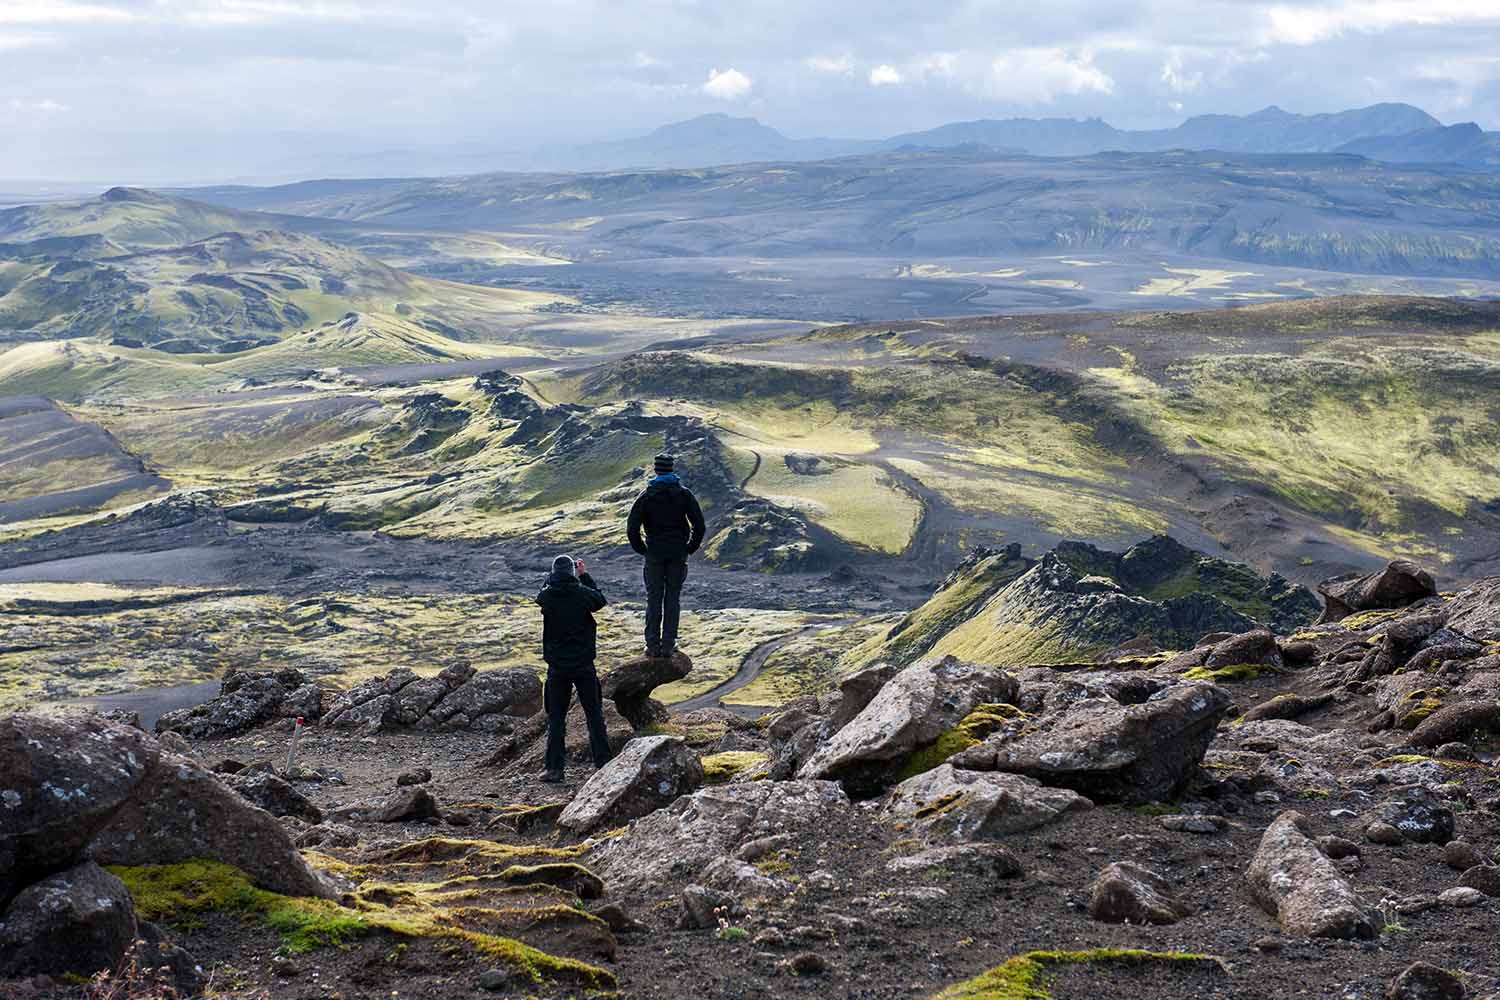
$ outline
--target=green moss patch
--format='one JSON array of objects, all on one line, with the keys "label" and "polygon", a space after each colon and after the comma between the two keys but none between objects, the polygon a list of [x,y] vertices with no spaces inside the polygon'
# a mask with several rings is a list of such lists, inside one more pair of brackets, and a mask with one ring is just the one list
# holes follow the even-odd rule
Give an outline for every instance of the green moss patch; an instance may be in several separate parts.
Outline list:
[{"label": "green moss patch", "polygon": [[[222,912],[238,914],[278,932],[288,952],[302,953],[325,947],[340,946],[377,932],[412,938],[426,938],[462,942],[487,959],[507,963],[537,983],[555,980],[612,988],[617,981],[611,972],[574,959],[554,956],[516,940],[470,929],[463,924],[517,923],[517,912],[474,908],[442,909],[423,899],[418,887],[390,886],[391,891],[360,899],[360,909],[347,908],[327,900],[283,896],[256,887],[242,870],[217,861],[195,860],[166,866],[113,867],[109,870],[123,881],[131,893],[138,913],[145,920],[180,924],[201,913]],[[539,919],[556,918],[557,904],[539,909]]]},{"label": "green moss patch", "polygon": [[1046,981],[1049,969],[1058,966],[1088,964],[1127,966],[1178,964],[1224,970],[1222,960],[1211,956],[1176,952],[1161,953],[1130,949],[1109,949],[1101,948],[1081,951],[1036,951],[1014,957],[997,967],[969,981],[955,985],[935,996],[932,1000],[1050,1000],[1052,995]]},{"label": "green moss patch", "polygon": [[740,774],[762,767],[769,763],[770,758],[767,754],[755,751],[726,751],[701,758],[706,784],[722,784],[728,782]]},{"label": "green moss patch", "polygon": [[983,704],[976,708],[955,727],[940,734],[936,740],[912,753],[898,774],[898,780],[904,780],[934,769],[958,753],[978,744],[1009,721],[1026,718],[1026,713],[1013,706],[1005,704]]},{"label": "green moss patch", "polygon": [[1215,682],[1228,682],[1253,680],[1272,669],[1268,666],[1260,664],[1232,664],[1217,668],[1197,667],[1184,673],[1183,678],[1191,680],[1205,680]]}]

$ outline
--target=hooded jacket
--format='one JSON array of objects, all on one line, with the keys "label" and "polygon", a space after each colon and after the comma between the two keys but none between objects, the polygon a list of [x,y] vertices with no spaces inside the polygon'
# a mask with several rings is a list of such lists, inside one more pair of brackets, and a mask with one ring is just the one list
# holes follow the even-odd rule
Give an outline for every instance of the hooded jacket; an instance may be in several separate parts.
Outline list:
[{"label": "hooded jacket", "polygon": [[584,573],[576,578],[567,573],[552,573],[535,599],[543,614],[543,658],[550,668],[569,670],[592,666],[597,655],[596,626],[593,613],[606,605],[607,601],[589,573]]},{"label": "hooded jacket", "polygon": [[681,559],[695,552],[702,543],[705,531],[704,515],[694,495],[674,476],[656,477],[635,501],[627,521],[627,532],[630,544],[637,553],[659,559]]}]

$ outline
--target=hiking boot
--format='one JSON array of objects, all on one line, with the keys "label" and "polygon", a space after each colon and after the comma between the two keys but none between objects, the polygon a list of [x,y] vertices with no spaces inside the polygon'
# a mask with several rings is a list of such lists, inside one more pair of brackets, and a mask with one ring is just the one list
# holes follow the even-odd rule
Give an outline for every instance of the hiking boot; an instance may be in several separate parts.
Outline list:
[{"label": "hiking boot", "polygon": [[540,779],[543,783],[552,784],[563,784],[565,779],[564,772],[560,770],[547,770],[542,775]]},{"label": "hiking boot", "polygon": [[645,651],[645,658],[650,659],[658,659],[663,658],[659,648],[648,646]]}]

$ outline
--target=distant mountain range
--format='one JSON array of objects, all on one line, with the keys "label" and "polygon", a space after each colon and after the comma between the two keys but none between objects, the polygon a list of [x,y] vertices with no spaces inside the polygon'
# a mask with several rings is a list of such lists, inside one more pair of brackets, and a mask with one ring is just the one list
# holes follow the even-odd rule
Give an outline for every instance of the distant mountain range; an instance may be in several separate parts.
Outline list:
[{"label": "distant mountain range", "polygon": [[314,178],[377,179],[472,175],[489,172],[601,172],[625,170],[688,169],[749,163],[821,161],[845,156],[909,150],[979,150],[1052,157],[1090,155],[1103,152],[1217,151],[1235,153],[1348,153],[1391,162],[1429,162],[1485,167],[1496,164],[1500,133],[1486,133],[1473,123],[1446,125],[1419,108],[1399,102],[1306,116],[1271,107],[1246,115],[1211,114],[1192,117],[1171,129],[1123,130],[1100,119],[1036,118],[984,119],[952,123],[883,138],[793,138],[753,118],[716,113],[664,125],[640,136],[528,150],[482,138],[447,146],[362,148],[352,137],[341,152],[291,153],[310,144],[296,136],[279,136],[246,150],[236,162],[243,171],[233,183],[269,184]]},{"label": "distant mountain range", "polygon": [[[668,125],[636,138],[543,151],[537,164],[548,169],[579,171],[704,167],[742,163],[815,160],[885,151],[978,148],[1042,156],[1079,156],[1111,151],[1152,152],[1178,150],[1254,153],[1324,153],[1338,151],[1397,161],[1470,162],[1472,147],[1500,137],[1483,133],[1474,124],[1447,127],[1426,112],[1408,104],[1388,103],[1335,113],[1300,115],[1272,106],[1248,115],[1200,115],[1169,129],[1123,131],[1099,119],[1033,118],[989,119],[953,123],[879,140],[814,138],[795,140],[754,119],[712,114]],[[1444,153],[1451,146],[1455,157],[1432,160],[1425,150]]]}]

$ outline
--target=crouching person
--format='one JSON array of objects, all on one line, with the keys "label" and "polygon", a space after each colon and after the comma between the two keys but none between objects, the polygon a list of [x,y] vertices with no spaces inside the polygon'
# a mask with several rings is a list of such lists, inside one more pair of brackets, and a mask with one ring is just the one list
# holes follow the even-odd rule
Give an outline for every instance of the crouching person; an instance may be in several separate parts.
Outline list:
[{"label": "crouching person", "polygon": [[606,606],[606,600],[581,559],[576,561],[565,554],[554,559],[551,574],[535,600],[543,612],[543,657],[548,667],[543,700],[548,719],[544,782],[561,783],[564,779],[566,722],[572,694],[575,688],[586,718],[594,767],[599,768],[609,761],[611,754],[603,712],[600,685],[595,666],[597,651],[594,612]]}]

